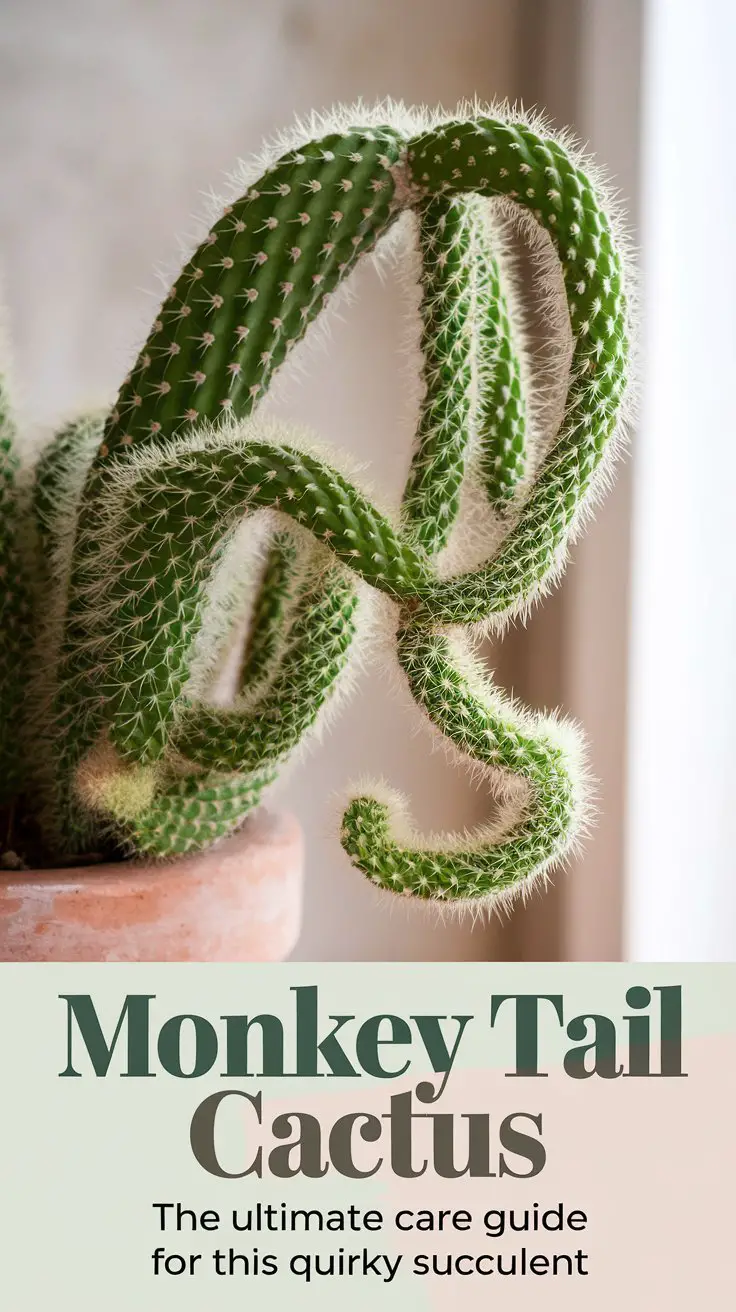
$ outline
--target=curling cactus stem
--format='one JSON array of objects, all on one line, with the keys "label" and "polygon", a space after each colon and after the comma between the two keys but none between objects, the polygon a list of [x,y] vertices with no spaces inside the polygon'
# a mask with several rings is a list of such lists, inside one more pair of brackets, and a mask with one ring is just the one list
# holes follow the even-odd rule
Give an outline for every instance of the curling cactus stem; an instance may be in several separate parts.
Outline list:
[{"label": "curling cactus stem", "polygon": [[[236,828],[266,794],[283,766],[319,729],[347,689],[363,645],[362,616],[380,593],[393,604],[397,659],[413,698],[458,767],[478,773],[501,805],[499,820],[468,836],[420,837],[401,819],[405,806],[362,792],[345,810],[341,839],[352,861],[380,887],[430,900],[474,904],[511,895],[569,853],[586,814],[579,745],[570,727],[526,712],[498,691],[472,655],[475,634],[523,612],[559,576],[570,541],[599,491],[620,431],[628,374],[630,313],[621,252],[604,195],[574,147],[531,119],[472,107],[455,116],[430,118],[384,105],[371,114],[344,114],[274,152],[253,179],[234,183],[231,196],[173,284],[109,414],[72,421],[49,445],[38,464],[34,491],[36,618],[28,619],[22,586],[7,594],[0,663],[2,707],[17,707],[24,647],[35,624],[36,670],[23,708],[30,750],[41,762],[31,807],[55,857],[102,850],[163,856],[202,848]],[[273,377],[361,260],[380,248],[401,213],[413,210],[422,382],[417,431],[399,511],[386,511],[329,454],[259,417]],[[561,313],[573,344],[562,425],[554,436],[537,433],[534,374],[507,249],[509,216],[534,227],[565,288]],[[5,401],[0,407],[3,468],[0,566],[16,580],[18,506]],[[236,688],[227,706],[215,697],[214,674],[240,629],[246,608],[248,621]],[[481,560],[465,535],[470,502],[491,545]],[[18,788],[11,743],[3,742],[4,784]],[[243,563],[243,531],[263,545]]]}]

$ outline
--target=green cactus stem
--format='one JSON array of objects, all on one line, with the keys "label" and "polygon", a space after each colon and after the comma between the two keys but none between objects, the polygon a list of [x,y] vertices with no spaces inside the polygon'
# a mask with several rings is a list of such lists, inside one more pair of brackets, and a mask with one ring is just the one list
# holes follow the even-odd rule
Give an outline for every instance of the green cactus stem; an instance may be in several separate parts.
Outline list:
[{"label": "green cactus stem", "polygon": [[524,471],[526,421],[516,353],[500,266],[494,252],[487,208],[474,197],[440,195],[421,205],[418,210],[418,240],[421,253],[422,318],[421,349],[425,388],[413,458],[403,500],[403,519],[430,555],[445,547],[460,510],[460,494],[469,461],[475,456],[490,503],[497,506],[511,499]]},{"label": "green cactus stem", "polygon": [[[36,803],[49,851],[57,857],[102,850],[167,856],[207,846],[234,829],[267,792],[283,765],[324,723],[362,654],[362,619],[379,593],[393,603],[397,659],[415,701],[461,767],[479,772],[502,807],[499,821],[468,836],[402,837],[397,807],[362,793],[346,809],[341,839],[352,861],[381,887],[430,899],[474,902],[511,893],[568,853],[580,830],[585,801],[574,733],[551,718],[529,715],[496,690],[472,657],[474,635],[522,613],[558,577],[573,535],[600,489],[619,427],[628,374],[629,314],[621,256],[604,201],[575,151],[537,125],[505,115],[479,114],[428,121],[388,108],[354,125],[347,120],[285,151],[230,200],[171,288],[110,413],[68,424],[41,457],[33,493],[44,613],[27,722],[33,750],[44,761]],[[376,249],[405,210],[414,211],[423,391],[405,490],[397,513],[382,509],[328,456],[258,414],[273,377],[360,261]],[[562,423],[553,439],[540,444],[527,347],[502,225],[513,214],[536,227],[559,265],[573,350]],[[245,623],[236,689],[223,705],[215,676]],[[0,659],[3,697],[10,699],[20,657],[10,646]],[[8,480],[0,547],[11,543],[15,497]],[[470,506],[487,545],[480,554],[467,525]],[[242,528],[260,548],[244,556]]]},{"label": "green cactus stem", "polygon": [[26,676],[32,630],[29,595],[29,580],[19,539],[20,525],[19,460],[16,449],[16,432],[11,410],[6,379],[0,373],[0,807],[11,807],[25,780],[26,773],[21,732],[25,702]]},{"label": "green cactus stem", "polygon": [[376,885],[393,892],[427,898],[463,900],[493,897],[515,889],[526,874],[541,874],[575,842],[585,819],[576,739],[568,743],[555,720],[525,713],[498,692],[474,661],[464,641],[408,625],[399,635],[398,654],[414,698],[460,758],[481,773],[500,804],[500,817],[463,842],[415,836],[406,822],[404,800],[395,797],[388,802],[360,796],[352,800],[343,817],[342,840],[348,854]]}]

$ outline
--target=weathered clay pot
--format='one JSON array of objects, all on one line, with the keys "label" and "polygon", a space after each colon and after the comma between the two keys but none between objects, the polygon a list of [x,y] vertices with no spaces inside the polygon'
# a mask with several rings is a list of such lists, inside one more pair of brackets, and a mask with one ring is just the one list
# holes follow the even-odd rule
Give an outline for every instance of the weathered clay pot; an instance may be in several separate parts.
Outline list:
[{"label": "weathered clay pot", "polygon": [[136,861],[68,869],[0,873],[0,960],[33,962],[276,961],[286,957],[296,942],[300,926],[303,848],[300,826],[292,816],[259,811],[247,821],[240,832],[206,852],[168,863],[148,864]]}]

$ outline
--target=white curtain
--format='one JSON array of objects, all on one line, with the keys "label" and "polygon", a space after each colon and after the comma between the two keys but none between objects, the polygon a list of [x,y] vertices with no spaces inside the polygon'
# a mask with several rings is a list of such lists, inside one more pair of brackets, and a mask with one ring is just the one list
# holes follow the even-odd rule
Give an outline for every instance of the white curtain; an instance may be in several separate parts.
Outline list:
[{"label": "white curtain", "polygon": [[633,550],[633,603],[630,672],[627,950],[635,960],[736,959],[736,514],[736,425],[733,384],[736,356],[736,203],[734,61],[736,46],[736,6],[729,0],[649,0],[644,57],[644,143],[642,172],[644,303],[643,398],[636,459]]}]

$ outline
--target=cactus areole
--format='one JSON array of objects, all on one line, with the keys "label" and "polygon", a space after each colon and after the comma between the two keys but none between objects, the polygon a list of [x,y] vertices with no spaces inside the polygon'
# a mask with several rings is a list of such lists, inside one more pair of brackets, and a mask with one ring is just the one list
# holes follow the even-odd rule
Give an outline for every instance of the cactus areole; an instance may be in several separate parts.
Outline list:
[{"label": "cactus areole", "polygon": [[[257,177],[236,180],[211,229],[174,282],[110,412],[72,420],[45,448],[31,476],[19,469],[5,387],[0,402],[0,606],[1,788],[10,848],[32,850],[50,865],[139,854],[151,860],[202,850],[237,829],[345,692],[371,623],[390,627],[390,650],[431,732],[447,747],[456,767],[485,782],[492,819],[469,834],[422,835],[412,830],[403,800],[382,785],[352,793],[344,811],[340,839],[353,864],[382,889],[419,898],[468,903],[509,896],[570,853],[587,811],[579,732],[566,722],[526,710],[495,687],[477,652],[478,638],[522,614],[560,575],[570,543],[604,482],[620,438],[629,370],[630,312],[622,250],[606,195],[573,145],[527,117],[475,108],[432,118],[384,104],[373,112],[343,112],[273,151]],[[335,453],[260,416],[259,408],[278,370],[361,260],[375,254],[398,223],[390,258],[413,266],[421,291],[417,328],[422,384],[416,437],[400,504],[381,508]],[[529,350],[508,236],[514,226],[536,253],[535,286],[555,344],[544,369]],[[229,702],[213,694],[224,662],[239,642],[239,678]],[[561,402],[550,424],[544,401],[556,380]]]}]

